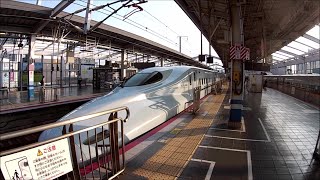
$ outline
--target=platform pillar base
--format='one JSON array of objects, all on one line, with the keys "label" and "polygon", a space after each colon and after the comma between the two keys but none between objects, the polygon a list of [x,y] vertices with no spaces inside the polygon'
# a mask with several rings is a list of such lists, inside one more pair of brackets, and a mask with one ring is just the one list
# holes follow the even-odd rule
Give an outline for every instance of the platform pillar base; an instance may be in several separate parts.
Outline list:
[{"label": "platform pillar base", "polygon": [[228,128],[233,129],[241,129],[242,123],[240,122],[228,122]]},{"label": "platform pillar base", "polygon": [[313,159],[319,162],[320,162],[320,154],[318,153],[314,153],[313,155]]}]

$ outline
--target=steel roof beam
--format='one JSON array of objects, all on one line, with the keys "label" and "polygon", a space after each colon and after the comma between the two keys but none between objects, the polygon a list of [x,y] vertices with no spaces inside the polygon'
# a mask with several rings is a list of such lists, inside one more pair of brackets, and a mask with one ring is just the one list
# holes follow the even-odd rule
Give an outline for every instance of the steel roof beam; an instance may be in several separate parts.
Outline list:
[{"label": "steel roof beam", "polygon": [[304,43],[294,40],[296,41],[293,41],[303,45],[313,49],[317,49],[313,47]]},{"label": "steel roof beam", "polygon": [[297,56],[299,54],[295,54],[291,52],[284,50],[280,49],[279,52],[285,53],[293,56]]},{"label": "steel roof beam", "polygon": [[[49,14],[49,18],[53,18],[55,17],[61,12],[68,6],[74,2],[76,0],[62,0],[58,5],[53,8],[50,15]],[[41,20],[38,26],[34,32],[35,33],[37,34],[38,33],[50,22],[46,20]]]},{"label": "steel roof beam", "polygon": [[285,60],[290,58],[284,58],[274,55],[272,55],[272,56],[281,60]]},{"label": "steel roof beam", "polygon": [[289,58],[293,58],[287,55],[282,54],[275,52],[274,54],[283,56]]},{"label": "steel roof beam", "polygon": [[104,56],[100,57],[100,59],[105,59],[112,58],[114,56],[121,54],[121,52],[117,52]]},{"label": "steel roof beam", "polygon": [[320,44],[320,40],[314,37],[307,34],[304,34],[303,37],[308,39],[309,40],[310,40],[316,43]]},{"label": "steel roof beam", "polygon": [[291,48],[298,51],[305,53],[308,53],[306,51],[298,49],[298,48],[291,46],[287,45],[287,47]]}]

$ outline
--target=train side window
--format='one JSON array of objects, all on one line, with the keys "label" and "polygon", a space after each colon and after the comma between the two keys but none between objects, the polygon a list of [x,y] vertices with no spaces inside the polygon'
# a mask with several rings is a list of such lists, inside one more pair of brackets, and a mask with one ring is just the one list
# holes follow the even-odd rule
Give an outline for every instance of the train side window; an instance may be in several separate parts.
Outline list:
[{"label": "train side window", "polygon": [[194,71],[194,81],[196,81],[196,73]]},{"label": "train side window", "polygon": [[152,73],[138,73],[129,78],[125,83],[124,86],[125,87],[139,86],[144,85],[151,84],[162,80],[163,79],[163,75],[159,72],[154,72]]},{"label": "train side window", "polygon": [[163,76],[160,72],[155,72],[157,73],[152,73],[154,74],[150,76],[149,79],[144,82],[143,85],[151,84],[162,80]]},{"label": "train side window", "polygon": [[147,79],[150,75],[150,73],[138,73],[132,76],[125,82],[124,87],[129,87],[142,85],[146,78]]},{"label": "train side window", "polygon": [[190,74],[189,77],[189,82],[191,86],[192,84],[192,74]]}]

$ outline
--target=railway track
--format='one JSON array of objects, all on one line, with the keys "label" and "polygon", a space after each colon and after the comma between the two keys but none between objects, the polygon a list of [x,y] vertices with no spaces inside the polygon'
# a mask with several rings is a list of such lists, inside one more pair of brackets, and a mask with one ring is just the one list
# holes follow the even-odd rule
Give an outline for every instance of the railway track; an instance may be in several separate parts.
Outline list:
[{"label": "railway track", "polygon": [[[0,141],[0,151],[2,151],[10,149],[15,148],[33,143],[37,142],[38,139],[41,133],[41,132],[37,133],[36,133],[25,136],[23,136],[15,138],[2,141]],[[55,117],[50,119],[43,120],[41,117],[35,118],[32,120],[28,120],[30,119],[26,118],[25,122],[29,122],[28,123],[20,125],[17,125],[13,127],[11,127],[13,125],[7,126],[10,127],[10,131],[8,130],[4,131],[4,133],[12,132],[25,129],[34,127],[38,126],[55,122],[61,117],[64,115],[55,115]],[[11,122],[11,124],[16,124],[13,122]],[[3,129],[6,129],[4,125]],[[2,132],[0,135],[0,137],[2,133],[3,134]]]},{"label": "railway track", "polygon": [[8,139],[9,140],[0,141],[0,151],[8,150],[11,149],[19,147],[33,143],[37,142],[39,135],[40,137],[41,132],[37,133],[31,134],[27,136],[23,136],[18,138]]}]

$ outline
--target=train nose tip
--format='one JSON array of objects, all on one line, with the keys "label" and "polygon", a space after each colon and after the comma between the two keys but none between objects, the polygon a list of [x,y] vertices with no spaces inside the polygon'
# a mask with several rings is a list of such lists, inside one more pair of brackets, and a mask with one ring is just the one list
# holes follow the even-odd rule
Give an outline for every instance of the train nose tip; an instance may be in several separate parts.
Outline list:
[{"label": "train nose tip", "polygon": [[38,139],[39,142],[44,141],[57,137],[62,135],[62,128],[53,128],[55,129],[51,129],[43,131],[40,135]]}]

